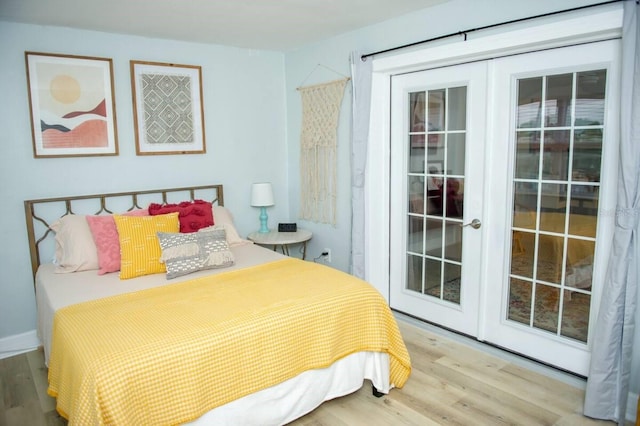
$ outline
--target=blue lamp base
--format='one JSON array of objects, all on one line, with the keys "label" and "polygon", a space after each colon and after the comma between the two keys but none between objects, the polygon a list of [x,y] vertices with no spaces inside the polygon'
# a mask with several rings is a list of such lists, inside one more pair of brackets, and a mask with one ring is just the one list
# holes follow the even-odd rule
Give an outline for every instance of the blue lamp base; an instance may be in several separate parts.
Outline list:
[{"label": "blue lamp base", "polygon": [[261,227],[260,228],[259,233],[269,233],[269,230],[267,224],[268,220],[268,216],[266,211],[266,207],[261,207],[260,214],[259,218],[260,220]]}]

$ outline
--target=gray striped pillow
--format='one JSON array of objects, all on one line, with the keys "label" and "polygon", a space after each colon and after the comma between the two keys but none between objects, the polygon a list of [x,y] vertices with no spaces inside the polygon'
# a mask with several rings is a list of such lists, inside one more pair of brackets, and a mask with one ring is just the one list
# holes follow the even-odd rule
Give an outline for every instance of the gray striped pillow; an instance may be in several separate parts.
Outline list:
[{"label": "gray striped pillow", "polygon": [[235,261],[233,254],[229,248],[226,238],[226,232],[223,228],[215,231],[197,233],[168,233],[158,232],[157,234],[162,251],[160,261],[165,263],[167,280],[201,270],[227,267],[233,265]]}]

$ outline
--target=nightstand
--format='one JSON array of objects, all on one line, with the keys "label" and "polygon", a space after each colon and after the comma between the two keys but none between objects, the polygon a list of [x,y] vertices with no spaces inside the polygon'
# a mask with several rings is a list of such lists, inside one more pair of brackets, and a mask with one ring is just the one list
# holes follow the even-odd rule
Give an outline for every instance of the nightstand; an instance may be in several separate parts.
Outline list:
[{"label": "nightstand", "polygon": [[303,244],[303,254],[302,259],[304,260],[306,256],[306,247],[307,243],[312,237],[312,232],[307,230],[298,228],[296,232],[285,232],[271,231],[267,233],[254,232],[249,234],[247,238],[257,244],[264,245],[269,245],[273,246],[274,251],[280,246],[283,254],[289,256],[289,245],[298,244]]}]

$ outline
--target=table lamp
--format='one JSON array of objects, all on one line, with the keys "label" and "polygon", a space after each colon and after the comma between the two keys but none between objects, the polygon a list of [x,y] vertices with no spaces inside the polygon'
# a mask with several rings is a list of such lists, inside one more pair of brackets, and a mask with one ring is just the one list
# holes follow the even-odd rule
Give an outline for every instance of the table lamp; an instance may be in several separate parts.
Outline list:
[{"label": "table lamp", "polygon": [[251,200],[251,206],[260,207],[261,211],[259,216],[261,225],[259,231],[261,233],[268,233],[269,231],[267,224],[268,218],[266,207],[274,205],[274,197],[271,183],[252,183]]}]

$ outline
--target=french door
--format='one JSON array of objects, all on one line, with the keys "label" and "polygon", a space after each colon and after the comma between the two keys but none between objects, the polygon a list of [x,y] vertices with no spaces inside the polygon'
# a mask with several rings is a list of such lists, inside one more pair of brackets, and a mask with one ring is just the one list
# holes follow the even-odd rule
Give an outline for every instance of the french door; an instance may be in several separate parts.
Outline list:
[{"label": "french door", "polygon": [[[481,271],[483,188],[486,85],[487,65],[481,62],[403,75],[392,79],[392,130],[391,151],[392,164],[390,201],[392,208],[390,231],[390,270],[392,279],[401,277],[402,285],[390,287],[390,303],[393,308],[472,336],[477,336],[480,288],[478,279]],[[469,225],[475,219],[481,228]]]},{"label": "french door", "polygon": [[590,356],[589,339],[600,296],[613,226],[615,163],[617,144],[617,41],[607,41],[519,55],[397,76],[392,79],[391,151],[390,304],[395,309],[559,367],[586,375]]}]

